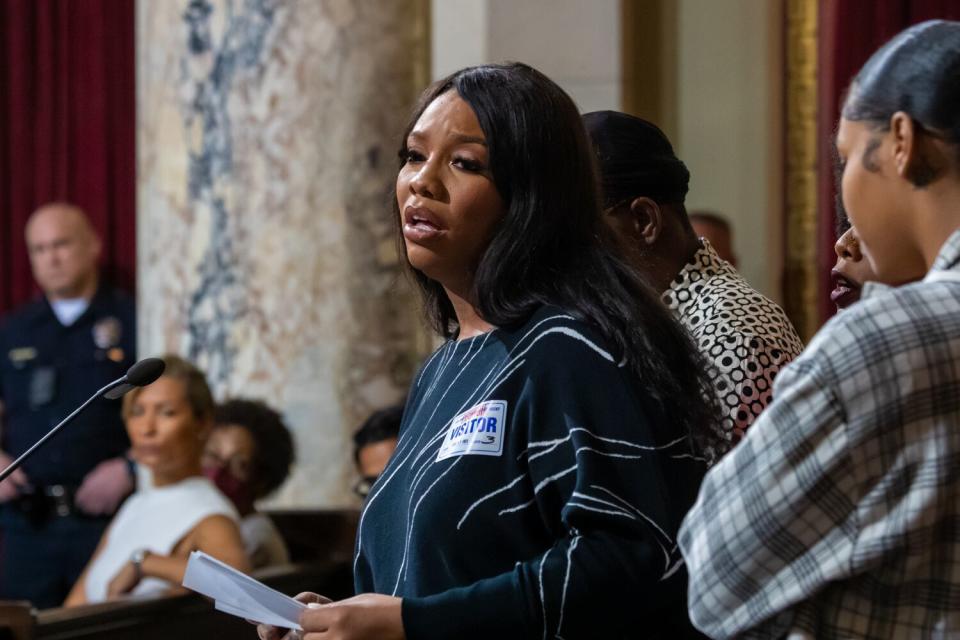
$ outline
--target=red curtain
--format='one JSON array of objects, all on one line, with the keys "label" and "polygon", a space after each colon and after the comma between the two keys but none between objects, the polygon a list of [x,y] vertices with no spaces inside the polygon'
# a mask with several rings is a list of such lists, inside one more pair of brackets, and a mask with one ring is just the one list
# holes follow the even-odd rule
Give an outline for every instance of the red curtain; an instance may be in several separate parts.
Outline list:
[{"label": "red curtain", "polygon": [[836,310],[829,298],[831,288],[830,271],[836,260],[833,246],[836,239],[835,222],[834,152],[833,147],[841,99],[852,78],[873,52],[898,32],[913,24],[935,18],[960,20],[960,2],[956,0],[820,0],[819,8],[818,135],[818,182],[819,186],[818,275],[820,316],[825,322]]},{"label": "red curtain", "polygon": [[104,242],[103,275],[117,285],[132,291],[135,262],[135,159],[134,0],[0,0],[0,211],[0,314],[36,294],[22,235],[26,219],[37,206],[53,200],[69,200],[85,209]]}]

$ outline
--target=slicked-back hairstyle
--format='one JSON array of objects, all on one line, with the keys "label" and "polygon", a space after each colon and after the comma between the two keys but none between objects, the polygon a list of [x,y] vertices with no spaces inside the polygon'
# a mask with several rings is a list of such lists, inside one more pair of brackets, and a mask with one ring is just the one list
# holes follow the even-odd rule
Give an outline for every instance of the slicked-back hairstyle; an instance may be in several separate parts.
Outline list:
[{"label": "slicked-back hairstyle", "polygon": [[879,130],[887,130],[893,113],[904,111],[923,129],[955,145],[960,145],[960,22],[933,20],[915,25],[898,34],[872,55],[853,80],[842,110],[842,117],[851,121],[866,121]]},{"label": "slicked-back hairstyle", "polygon": [[[561,88],[540,72],[521,63],[467,67],[435,83],[423,93],[404,132],[400,155],[404,162],[407,138],[426,107],[442,94],[453,90],[473,109],[486,139],[493,182],[507,210],[475,269],[473,297],[484,320],[498,327],[521,325],[542,304],[556,305],[594,327],[624,360],[638,380],[639,387],[654,400],[663,414],[683,428],[701,445],[714,438],[715,413],[705,368],[684,329],[678,325],[640,274],[619,257],[609,229],[601,220],[599,187],[594,155],[576,105]],[[445,337],[455,336],[458,330],[454,310],[441,284],[410,268],[422,295],[428,321]],[[397,204],[393,204],[400,252],[406,257]]]},{"label": "slicked-back hairstyle", "polygon": [[[201,421],[212,420],[215,404],[204,373],[197,367],[188,361],[176,355],[168,354],[162,357],[165,365],[161,378],[168,378],[180,381],[184,384],[187,401],[195,417]],[[145,387],[135,387],[123,397],[122,414],[124,419],[128,418],[136,399]]]},{"label": "slicked-back hairstyle", "polygon": [[607,209],[638,197],[648,197],[660,205],[671,204],[681,209],[689,189],[690,173],[686,166],[676,155],[672,145],[661,129],[651,122],[629,114],[608,110],[586,113],[582,118],[598,159],[603,202],[603,207]]},{"label": "slicked-back hairstyle", "polygon": [[215,427],[236,426],[247,430],[251,435],[255,444],[255,451],[252,477],[254,478],[258,499],[268,495],[277,489],[286,481],[295,458],[295,450],[292,436],[279,413],[261,401],[241,398],[234,398],[217,406],[214,416]]}]

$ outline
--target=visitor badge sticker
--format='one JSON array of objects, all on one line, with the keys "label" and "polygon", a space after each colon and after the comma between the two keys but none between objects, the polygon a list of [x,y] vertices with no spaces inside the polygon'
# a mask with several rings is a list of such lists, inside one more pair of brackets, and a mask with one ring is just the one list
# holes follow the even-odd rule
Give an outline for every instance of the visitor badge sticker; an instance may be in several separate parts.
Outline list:
[{"label": "visitor badge sticker", "polygon": [[437,461],[460,455],[476,455],[499,456],[503,453],[503,431],[505,426],[508,402],[500,400],[492,400],[478,404],[456,416],[452,421],[437,455]]}]

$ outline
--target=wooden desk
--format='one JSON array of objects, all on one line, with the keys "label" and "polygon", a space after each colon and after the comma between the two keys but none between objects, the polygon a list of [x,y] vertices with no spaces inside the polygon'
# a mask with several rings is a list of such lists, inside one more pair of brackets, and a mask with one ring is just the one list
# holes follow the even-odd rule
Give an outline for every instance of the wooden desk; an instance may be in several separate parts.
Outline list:
[{"label": "wooden desk", "polygon": [[360,511],[345,509],[341,510],[279,510],[265,511],[277,527],[288,546],[291,556],[291,561],[297,563],[318,561],[333,557],[352,557]]},{"label": "wooden desk", "polygon": [[[60,608],[37,611],[25,602],[0,602],[0,640],[180,640],[232,638],[257,638],[253,627],[244,621],[215,610],[210,601],[195,593],[146,599],[109,602],[66,609]],[[353,545],[359,514],[356,510],[330,510],[326,511],[274,511],[269,513],[289,546],[294,564],[255,571],[254,577],[275,589],[291,595],[304,591],[314,591],[337,600],[353,595],[352,562]]]},{"label": "wooden desk", "polygon": [[[180,640],[230,638],[257,638],[253,627],[244,621],[215,610],[209,600],[193,593],[135,601],[105,603],[67,609],[50,609],[37,613],[33,635],[23,640]],[[256,574],[261,581],[276,589],[292,595],[307,590],[329,592],[334,599],[352,596],[352,573],[350,563],[340,561],[323,565],[294,565],[280,567]]]}]

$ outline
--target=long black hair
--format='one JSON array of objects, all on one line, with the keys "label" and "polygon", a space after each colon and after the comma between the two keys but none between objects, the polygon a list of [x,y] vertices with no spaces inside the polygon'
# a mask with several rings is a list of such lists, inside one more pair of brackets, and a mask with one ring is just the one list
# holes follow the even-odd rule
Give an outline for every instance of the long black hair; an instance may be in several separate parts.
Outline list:
[{"label": "long black hair", "polygon": [[[900,110],[907,113],[921,130],[954,145],[960,144],[960,22],[933,20],[915,25],[901,32],[872,55],[853,80],[841,114],[846,120],[867,122],[878,131],[888,130],[892,115]],[[936,178],[921,157],[918,169],[910,178],[919,188]]]},{"label": "long black hair", "polygon": [[[577,107],[563,90],[539,71],[519,63],[464,68],[433,84],[423,93],[404,131],[399,157],[407,158],[406,140],[421,114],[438,96],[453,90],[474,110],[487,142],[491,173],[507,211],[475,268],[473,298],[483,319],[496,326],[515,326],[525,322],[541,304],[556,305],[596,329],[620,355],[661,413],[690,434],[698,450],[709,453],[717,442],[715,397],[701,357],[683,328],[673,318],[641,274],[619,257],[610,231],[601,219],[599,183],[593,153]],[[447,338],[458,332],[456,313],[441,284],[413,268],[405,260],[423,297],[425,313],[433,328]],[[398,210],[394,210],[400,251],[406,257]]]},{"label": "long black hair", "polygon": [[[522,63],[466,67],[435,83],[423,93],[404,132],[400,157],[407,158],[406,139],[428,104],[452,89],[472,108],[486,137],[493,180],[507,211],[475,268],[473,299],[483,319],[496,326],[515,326],[525,322],[540,305],[553,304],[594,327],[623,359],[662,413],[690,434],[700,451],[710,451],[716,437],[714,397],[703,363],[684,329],[676,322],[640,274],[618,256],[609,231],[600,217],[600,197],[594,156],[578,111],[570,97],[545,75]],[[427,318],[436,330],[449,339],[458,331],[456,316],[441,284],[412,268],[406,262],[422,294]],[[399,247],[407,256],[399,224],[399,212],[395,210]]]}]

